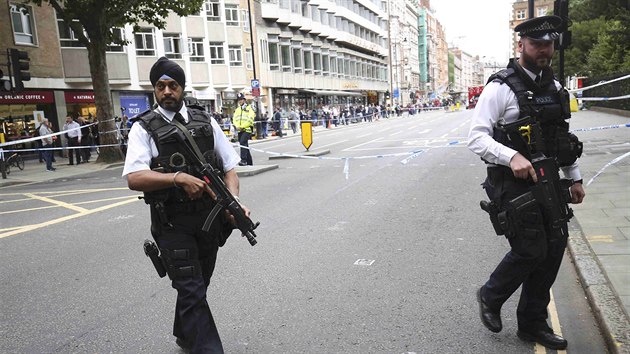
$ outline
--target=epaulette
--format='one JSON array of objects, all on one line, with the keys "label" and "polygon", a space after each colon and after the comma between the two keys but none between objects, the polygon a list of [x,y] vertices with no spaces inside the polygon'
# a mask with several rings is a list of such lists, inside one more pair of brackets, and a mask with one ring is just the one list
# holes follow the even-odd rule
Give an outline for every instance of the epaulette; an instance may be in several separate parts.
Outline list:
[{"label": "epaulette", "polygon": [[506,68],[491,75],[488,80],[486,84],[490,83],[491,82],[495,82],[504,83],[511,76],[515,75],[516,71],[512,68]]}]

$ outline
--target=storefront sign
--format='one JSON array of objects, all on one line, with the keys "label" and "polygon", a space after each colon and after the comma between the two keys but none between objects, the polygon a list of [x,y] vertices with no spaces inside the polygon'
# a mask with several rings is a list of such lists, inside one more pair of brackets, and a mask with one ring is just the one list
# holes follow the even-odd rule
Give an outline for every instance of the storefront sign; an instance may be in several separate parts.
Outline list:
[{"label": "storefront sign", "polygon": [[236,100],[237,97],[237,93],[235,92],[222,92],[222,98],[226,100]]},{"label": "storefront sign", "polygon": [[124,114],[131,118],[149,109],[150,109],[149,97],[146,95],[129,95],[127,96],[120,96],[120,103],[121,107],[125,108]]},{"label": "storefront sign", "polygon": [[52,91],[29,91],[17,94],[5,93],[0,93],[0,104],[31,104],[35,103],[39,104],[50,103],[54,103],[54,95]]},{"label": "storefront sign", "polygon": [[277,89],[276,94],[294,95],[296,95],[298,94],[298,90],[294,89]]},{"label": "storefront sign", "polygon": [[66,103],[71,103],[75,104],[80,103],[93,103],[95,102],[94,97],[94,93],[91,91],[85,91],[81,92],[64,92],[65,98]]}]

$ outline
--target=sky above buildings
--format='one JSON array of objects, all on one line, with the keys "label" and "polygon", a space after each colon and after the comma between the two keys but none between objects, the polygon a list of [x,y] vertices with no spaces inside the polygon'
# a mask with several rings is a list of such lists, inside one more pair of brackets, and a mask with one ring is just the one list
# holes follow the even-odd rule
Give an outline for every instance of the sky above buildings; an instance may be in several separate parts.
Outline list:
[{"label": "sky above buildings", "polygon": [[495,61],[502,64],[506,63],[510,56],[511,31],[509,25],[513,0],[483,0],[479,1],[467,0],[431,0],[431,7],[436,11],[435,15],[444,28],[449,46],[455,46],[474,56],[478,54],[482,61]]}]

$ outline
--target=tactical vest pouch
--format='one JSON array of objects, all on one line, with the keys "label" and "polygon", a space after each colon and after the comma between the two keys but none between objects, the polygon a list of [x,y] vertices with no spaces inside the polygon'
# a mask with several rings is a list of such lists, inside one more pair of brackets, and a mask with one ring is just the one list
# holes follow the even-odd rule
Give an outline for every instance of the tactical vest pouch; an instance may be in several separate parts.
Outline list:
[{"label": "tactical vest pouch", "polygon": [[533,239],[544,235],[543,220],[543,216],[533,193],[527,192],[509,201],[506,206],[505,215],[507,225],[506,238],[517,236]]},{"label": "tactical vest pouch", "polygon": [[579,141],[578,137],[571,133],[567,132],[566,135],[562,134],[557,138],[558,144],[558,148],[557,159],[558,165],[563,167],[572,165],[582,155],[583,149],[583,143]]}]

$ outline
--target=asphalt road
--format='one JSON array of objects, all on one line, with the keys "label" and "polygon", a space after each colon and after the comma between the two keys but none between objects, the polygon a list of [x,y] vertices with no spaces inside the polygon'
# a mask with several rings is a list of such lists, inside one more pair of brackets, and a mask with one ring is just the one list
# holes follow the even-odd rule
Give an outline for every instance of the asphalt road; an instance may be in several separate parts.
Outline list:
[{"label": "asphalt road", "polygon": [[[280,169],[241,179],[241,199],[253,211],[252,218],[260,221],[258,244],[254,248],[234,233],[222,251],[207,296],[227,353],[552,353],[516,337],[516,294],[503,308],[504,331],[494,335],[480,324],[475,294],[508,249],[505,239],[495,236],[486,215],[477,205],[485,197],[480,185],[486,175],[483,163],[459,142],[466,139],[471,112],[432,112],[409,118],[397,118],[314,133],[312,151],[330,149],[325,159],[289,159],[268,161],[268,152],[299,153],[305,150],[296,136],[252,145],[255,164],[278,164]],[[57,180],[51,183],[14,186],[0,190],[0,301],[0,353],[180,353],[171,334],[175,295],[167,279],[159,279],[142,250],[143,239],[150,238],[148,208],[120,177],[121,167],[73,179]],[[569,340],[568,353],[603,353],[607,351],[568,256],[553,289],[554,300],[550,309],[551,324]]]}]

